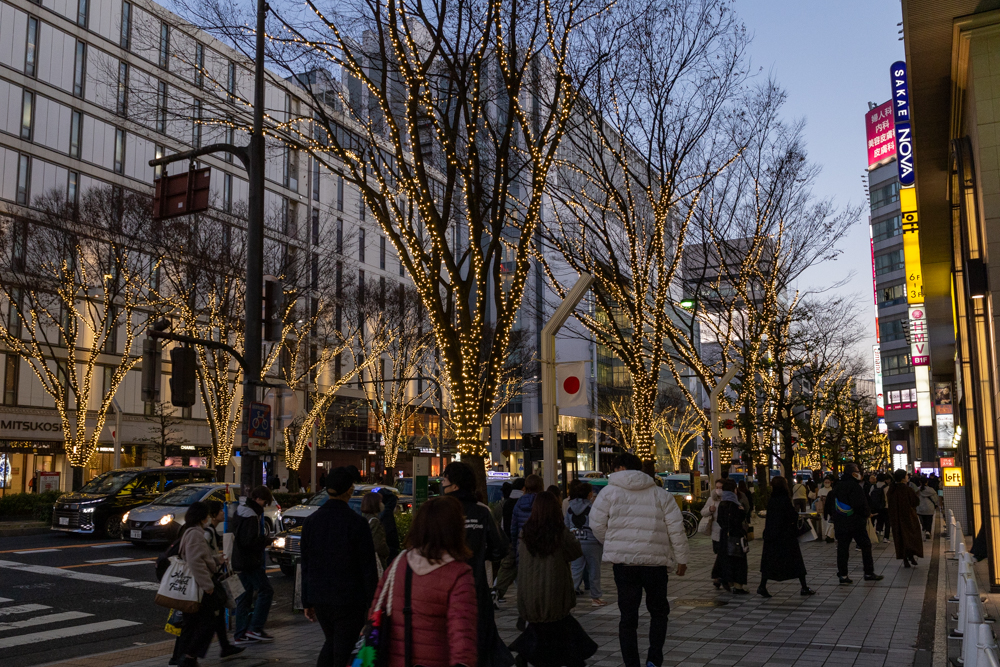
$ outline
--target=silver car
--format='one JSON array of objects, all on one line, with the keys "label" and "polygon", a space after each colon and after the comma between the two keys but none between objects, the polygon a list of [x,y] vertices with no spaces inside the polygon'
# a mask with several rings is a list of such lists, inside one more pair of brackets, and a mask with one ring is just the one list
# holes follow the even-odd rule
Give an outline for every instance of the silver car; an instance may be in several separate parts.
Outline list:
[{"label": "silver car", "polygon": [[[286,509],[282,516],[282,524],[285,530],[301,526],[305,519],[314,512],[328,500],[329,496],[326,491],[321,491],[307,500],[303,498],[304,502]],[[400,497],[400,493],[396,487],[361,484],[356,484],[353,496],[357,497],[373,491],[378,491],[385,489]]]},{"label": "silver car", "polygon": [[[175,539],[184,523],[184,517],[188,507],[195,502],[214,500],[225,503],[226,488],[230,488],[231,498],[234,498],[239,485],[220,483],[185,484],[158,497],[153,503],[135,508],[124,514],[122,518],[121,535],[123,540],[139,545],[152,543],[171,542]],[[282,530],[282,516],[281,507],[275,502],[264,509],[264,522],[269,536]],[[228,517],[233,517],[239,504],[237,500],[231,500],[228,504]]]}]

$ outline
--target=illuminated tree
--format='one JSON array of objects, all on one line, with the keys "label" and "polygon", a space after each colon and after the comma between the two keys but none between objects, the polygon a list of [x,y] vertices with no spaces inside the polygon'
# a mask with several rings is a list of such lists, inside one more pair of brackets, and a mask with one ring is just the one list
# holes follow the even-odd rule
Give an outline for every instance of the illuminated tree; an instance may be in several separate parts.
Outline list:
[{"label": "illuminated tree", "polygon": [[83,482],[83,472],[96,448],[115,393],[139,359],[133,346],[150,313],[162,304],[155,284],[160,258],[150,253],[142,238],[150,222],[149,200],[143,196],[108,187],[88,190],[78,206],[66,201],[65,193],[55,192],[34,199],[30,209],[11,208],[0,220],[0,289],[4,303],[0,305],[0,339],[7,352],[24,360],[59,413],[67,458],[73,468],[74,488]]},{"label": "illuminated tree", "polygon": [[675,327],[671,303],[680,300],[679,279],[687,233],[707,187],[739,154],[745,142],[742,88],[746,78],[746,34],[727,2],[720,0],[625,0],[590,30],[590,48],[611,54],[585,86],[585,99],[573,111],[578,119],[561,150],[554,216],[544,231],[545,244],[556,256],[542,255],[551,283],[562,298],[581,271],[594,275],[593,309],[575,313],[578,320],[623,363],[631,377],[630,414],[618,421],[629,426],[626,440],[641,458],[652,461],[654,453],[654,416],[662,372],[669,355],[669,331]]},{"label": "illuminated tree", "polygon": [[698,436],[703,433],[702,422],[694,410],[677,407],[671,407],[657,413],[654,422],[654,433],[661,438],[672,470],[679,473],[682,460],[693,451],[696,457],[697,452],[694,446]]}]

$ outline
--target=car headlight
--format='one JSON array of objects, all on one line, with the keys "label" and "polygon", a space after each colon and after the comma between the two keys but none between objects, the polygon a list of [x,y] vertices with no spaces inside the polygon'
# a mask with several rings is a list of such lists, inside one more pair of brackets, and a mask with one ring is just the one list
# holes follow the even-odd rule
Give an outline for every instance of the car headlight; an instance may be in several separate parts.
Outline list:
[{"label": "car headlight", "polygon": [[693,500],[693,496],[689,494],[685,496],[685,500],[689,502]]},{"label": "car headlight", "polygon": [[158,525],[165,526],[171,523],[174,519],[174,514],[166,514],[158,521]]},{"label": "car headlight", "polygon": [[286,544],[286,537],[279,537],[274,540],[273,544],[275,548],[280,549],[284,549]]},{"label": "car headlight", "polygon": [[126,512],[122,517],[122,523],[127,523],[127,522],[129,518],[130,512]]}]

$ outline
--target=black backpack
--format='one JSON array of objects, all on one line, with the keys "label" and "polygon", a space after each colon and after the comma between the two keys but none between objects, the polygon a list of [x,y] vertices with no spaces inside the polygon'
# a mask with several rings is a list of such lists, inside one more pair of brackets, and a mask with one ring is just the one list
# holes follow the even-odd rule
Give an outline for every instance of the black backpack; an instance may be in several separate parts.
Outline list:
[{"label": "black backpack", "polygon": [[582,514],[577,514],[570,510],[569,511],[573,525],[577,530],[581,530],[585,528],[591,507],[589,505]]},{"label": "black backpack", "polygon": [[155,565],[156,577],[158,581],[162,580],[163,575],[165,574],[170,565],[170,558],[179,554],[179,548],[181,539],[179,536],[167,549],[167,550],[157,557]]}]

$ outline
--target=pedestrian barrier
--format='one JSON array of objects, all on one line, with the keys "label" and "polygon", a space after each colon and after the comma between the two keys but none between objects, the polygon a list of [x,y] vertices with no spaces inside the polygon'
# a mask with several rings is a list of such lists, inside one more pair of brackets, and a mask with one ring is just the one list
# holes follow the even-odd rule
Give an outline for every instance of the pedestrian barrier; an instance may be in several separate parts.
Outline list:
[{"label": "pedestrian barrier", "polygon": [[955,628],[949,635],[950,639],[961,640],[962,644],[959,658],[955,662],[965,667],[1000,667],[1000,655],[991,625],[992,619],[985,612],[983,603],[987,600],[980,595],[974,569],[974,559],[965,549],[964,538],[959,531],[956,541],[958,565],[957,593],[949,602],[957,602],[959,606],[957,614],[951,617],[958,621]]}]

